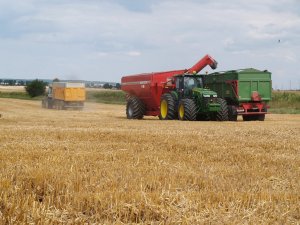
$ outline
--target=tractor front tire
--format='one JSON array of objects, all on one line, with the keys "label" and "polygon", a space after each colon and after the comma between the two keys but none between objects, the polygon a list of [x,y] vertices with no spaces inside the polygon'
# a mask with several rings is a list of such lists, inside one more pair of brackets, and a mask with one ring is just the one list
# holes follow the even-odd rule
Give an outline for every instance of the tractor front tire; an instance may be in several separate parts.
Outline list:
[{"label": "tractor front tire", "polygon": [[127,119],[142,119],[145,113],[145,107],[142,101],[136,97],[130,97],[127,102],[126,109],[126,110]]},{"label": "tractor front tire", "polygon": [[164,120],[173,120],[175,117],[175,104],[176,104],[175,100],[171,94],[170,93],[166,93],[161,96],[160,107],[160,112],[159,119]]},{"label": "tractor front tire", "polygon": [[195,100],[189,99],[183,99],[179,102],[178,111],[178,116],[179,120],[182,120],[195,121],[197,117],[197,107],[194,101]]},{"label": "tractor front tire", "polygon": [[228,115],[228,110],[227,103],[224,99],[220,98],[218,98],[216,102],[220,104],[220,109],[217,113],[216,116],[216,120],[219,121],[227,121],[229,120]]}]

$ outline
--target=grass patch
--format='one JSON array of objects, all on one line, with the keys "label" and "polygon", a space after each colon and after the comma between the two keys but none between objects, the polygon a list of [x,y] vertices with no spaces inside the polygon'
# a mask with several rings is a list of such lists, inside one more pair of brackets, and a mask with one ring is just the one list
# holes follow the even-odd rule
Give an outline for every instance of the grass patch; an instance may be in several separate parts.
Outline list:
[{"label": "grass patch", "polygon": [[[272,95],[272,99],[269,103],[270,107],[269,112],[279,114],[300,114],[300,91],[273,91]],[[122,105],[126,104],[126,100],[125,95],[127,94],[120,90],[94,90],[96,91],[91,90],[86,92],[87,96],[87,102],[93,102],[111,104],[122,104]],[[32,98],[25,92],[15,92],[17,91],[7,92],[8,91],[2,92],[0,90],[0,98],[12,98],[16,99],[35,100],[42,100],[43,96]]]},{"label": "grass patch", "polygon": [[300,114],[300,91],[274,91],[272,94],[272,99],[270,102],[270,109],[269,111],[273,113],[286,114]]},{"label": "grass patch", "polygon": [[11,98],[16,99],[33,100],[40,100],[44,97],[43,96],[33,97],[35,98],[30,97],[26,92],[1,92],[0,90],[0,98]]},{"label": "grass patch", "polygon": [[125,94],[123,91],[117,90],[108,90],[106,91],[87,91],[87,101],[94,102],[112,104],[126,104]]}]

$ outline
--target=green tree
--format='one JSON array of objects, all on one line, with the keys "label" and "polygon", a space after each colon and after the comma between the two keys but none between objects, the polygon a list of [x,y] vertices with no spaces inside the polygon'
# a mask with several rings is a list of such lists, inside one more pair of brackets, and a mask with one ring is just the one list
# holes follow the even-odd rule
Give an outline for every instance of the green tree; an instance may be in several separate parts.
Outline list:
[{"label": "green tree", "polygon": [[112,87],[109,83],[105,83],[103,86],[104,89],[111,89]]},{"label": "green tree", "polygon": [[121,89],[121,84],[120,83],[116,83],[116,87],[115,85],[116,89]]},{"label": "green tree", "polygon": [[42,95],[46,94],[45,93],[46,87],[46,83],[40,80],[36,79],[37,80],[34,80],[27,84],[25,87],[26,92],[28,93],[30,97],[34,97]]}]

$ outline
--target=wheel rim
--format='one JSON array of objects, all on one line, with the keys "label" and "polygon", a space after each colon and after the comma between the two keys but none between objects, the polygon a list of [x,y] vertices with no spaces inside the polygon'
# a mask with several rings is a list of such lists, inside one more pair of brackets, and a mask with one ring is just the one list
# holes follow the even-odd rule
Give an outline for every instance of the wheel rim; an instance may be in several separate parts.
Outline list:
[{"label": "wheel rim", "polygon": [[167,116],[167,111],[168,107],[167,102],[166,100],[162,100],[161,103],[160,107],[161,113],[162,118],[166,118]]},{"label": "wheel rim", "polygon": [[183,119],[184,115],[184,107],[182,103],[179,107],[179,115],[180,119]]}]

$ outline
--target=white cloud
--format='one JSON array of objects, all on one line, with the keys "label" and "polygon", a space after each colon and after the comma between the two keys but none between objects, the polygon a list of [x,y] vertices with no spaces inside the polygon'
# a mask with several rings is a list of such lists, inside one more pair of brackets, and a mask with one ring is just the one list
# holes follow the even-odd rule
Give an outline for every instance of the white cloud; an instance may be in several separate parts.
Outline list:
[{"label": "white cloud", "polygon": [[[221,70],[239,68],[246,66],[267,68],[274,73],[280,70],[284,63],[289,63],[289,71],[287,76],[298,67],[300,42],[300,14],[294,9],[300,5],[296,0],[268,0],[264,1],[256,0],[250,2],[245,0],[237,0],[226,2],[220,0],[208,1],[151,0],[147,1],[137,1],[103,0],[99,1],[61,0],[46,1],[40,0],[16,0],[8,1],[0,0],[0,24],[2,28],[0,32],[0,59],[7,66],[0,68],[0,77],[7,75],[22,77],[30,75],[59,73],[63,75],[73,74],[82,75],[85,79],[118,81],[123,74],[130,73],[185,68],[190,66],[207,52],[216,58]],[[286,82],[275,76],[275,83]],[[265,59],[267,54],[272,60]],[[279,55],[274,58],[269,55]]]},{"label": "white cloud", "polygon": [[141,54],[141,52],[135,51],[129,51],[131,52],[127,52],[126,55],[131,56],[140,56]]}]

